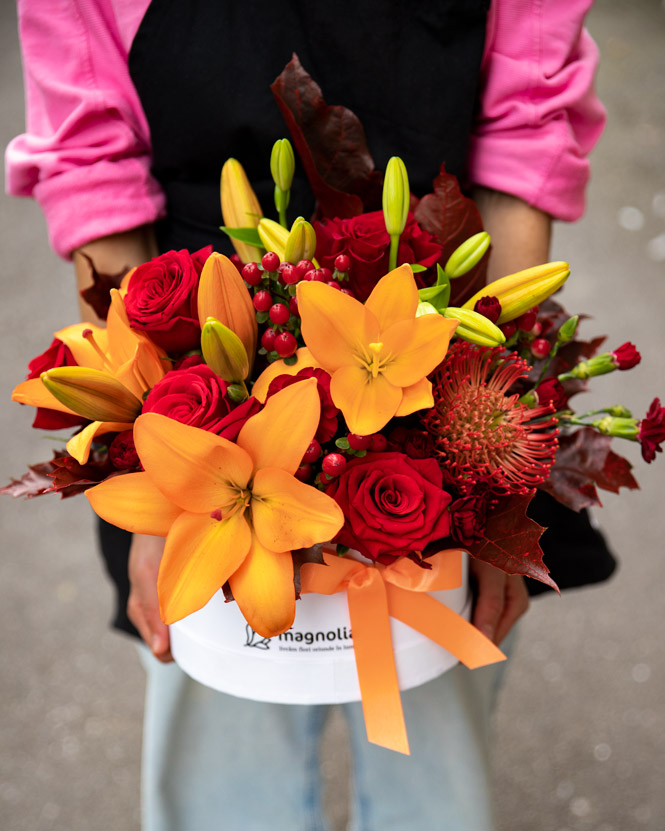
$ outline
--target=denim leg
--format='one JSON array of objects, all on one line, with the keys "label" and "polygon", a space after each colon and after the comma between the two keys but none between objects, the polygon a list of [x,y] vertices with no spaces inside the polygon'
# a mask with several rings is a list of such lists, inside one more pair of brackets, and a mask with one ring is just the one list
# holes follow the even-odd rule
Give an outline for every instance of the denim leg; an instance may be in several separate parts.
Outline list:
[{"label": "denim leg", "polygon": [[367,743],[360,703],[343,705],[349,722],[355,767],[353,778],[353,807],[352,831],[463,831],[492,831],[494,827],[490,798],[489,721],[502,664],[472,671],[458,665],[431,682],[401,693],[411,752],[409,757]]},{"label": "denim leg", "polygon": [[175,664],[163,665],[142,649],[142,659],[148,674],[144,728],[143,773],[143,831],[325,831],[326,825],[321,805],[318,747],[328,709],[324,706],[302,706],[259,703],[222,694],[199,684],[187,676]]}]

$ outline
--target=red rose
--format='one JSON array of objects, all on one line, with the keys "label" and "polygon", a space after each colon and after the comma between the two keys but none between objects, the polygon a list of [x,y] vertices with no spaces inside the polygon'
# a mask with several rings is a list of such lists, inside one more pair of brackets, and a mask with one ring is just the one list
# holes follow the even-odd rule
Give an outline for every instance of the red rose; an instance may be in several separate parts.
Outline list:
[{"label": "red rose", "polygon": [[[54,338],[49,348],[43,353],[32,360],[28,366],[27,380],[38,378],[43,372],[53,368],[65,366],[77,366],[76,360],[68,347],[60,339]],[[86,424],[88,420],[76,415],[72,415],[48,408],[39,407],[33,422],[33,428],[48,430],[61,429]]]},{"label": "red rose", "polygon": [[[375,211],[347,219],[326,219],[314,223],[317,239],[316,257],[322,266],[334,269],[334,259],[341,254],[347,255],[351,263],[349,271],[349,287],[360,301],[365,301],[380,278],[388,272],[390,237],[386,230],[382,211]],[[429,268],[441,258],[443,249],[433,236],[419,227],[410,212],[404,231],[400,238],[398,253],[398,263],[419,263]]]},{"label": "red rose", "polygon": [[317,387],[321,404],[321,413],[319,425],[314,437],[321,443],[327,442],[335,435],[338,425],[337,416],[340,410],[333,404],[330,392],[330,375],[324,370],[317,368],[304,368],[295,375],[281,375],[272,380],[269,386],[266,399],[282,389],[305,378],[315,377],[317,381]]},{"label": "red rose", "polygon": [[451,526],[450,536],[462,545],[471,545],[474,541],[482,538],[486,523],[487,502],[484,496],[466,496],[456,500],[450,505],[449,510]]},{"label": "red rose", "polygon": [[410,459],[422,459],[431,458],[435,455],[436,447],[433,437],[425,431],[412,428],[407,428],[403,426],[398,426],[391,431],[389,438],[395,449],[399,450],[407,455]]},{"label": "red rose", "polygon": [[252,414],[252,405],[247,406],[247,402],[235,409],[232,401],[227,398],[227,385],[205,363],[191,368],[170,371],[151,390],[144,403],[142,413],[153,412],[162,414],[182,423],[207,430],[230,439],[235,438],[245,420]]},{"label": "red rose", "polygon": [[447,509],[452,497],[442,489],[442,475],[437,463],[432,459],[411,459],[400,452],[372,453],[349,461],[341,475],[325,491],[336,500],[345,514],[345,525],[333,541],[358,550],[367,557],[384,564],[389,564],[398,557],[423,550],[428,543],[447,537],[450,532],[450,521]]},{"label": "red rose", "polygon": [[127,430],[117,434],[112,441],[109,447],[109,458],[112,464],[116,469],[123,470],[128,470],[139,467],[140,463],[139,457],[135,445],[133,435],[133,430]]},{"label": "red rose", "polygon": [[179,353],[198,348],[200,341],[200,328],[197,309],[198,280],[205,260],[212,251],[212,246],[191,254],[185,250],[168,252],[138,267],[131,276],[125,300],[125,304],[131,327],[145,331],[158,346],[171,353]]}]

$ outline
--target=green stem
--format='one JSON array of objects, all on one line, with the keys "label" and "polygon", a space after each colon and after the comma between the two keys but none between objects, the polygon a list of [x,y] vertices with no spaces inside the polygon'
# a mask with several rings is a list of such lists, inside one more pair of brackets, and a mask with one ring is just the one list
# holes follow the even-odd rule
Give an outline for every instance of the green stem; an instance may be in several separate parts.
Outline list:
[{"label": "green stem", "polygon": [[288,228],[287,221],[286,210],[286,206],[280,206],[279,213],[279,222],[284,228]]},{"label": "green stem", "polygon": [[396,268],[397,264],[397,258],[400,235],[399,234],[395,234],[390,236],[389,270],[392,270]]}]

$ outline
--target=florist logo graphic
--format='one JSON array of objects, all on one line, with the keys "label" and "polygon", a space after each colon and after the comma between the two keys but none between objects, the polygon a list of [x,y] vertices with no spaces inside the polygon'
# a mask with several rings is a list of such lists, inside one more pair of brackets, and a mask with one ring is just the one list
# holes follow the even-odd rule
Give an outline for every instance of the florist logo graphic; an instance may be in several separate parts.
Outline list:
[{"label": "florist logo graphic", "polygon": [[252,647],[266,650],[270,649],[270,639],[266,638],[263,638],[255,632],[248,623],[245,628],[246,630],[246,641],[244,645],[248,647]]}]

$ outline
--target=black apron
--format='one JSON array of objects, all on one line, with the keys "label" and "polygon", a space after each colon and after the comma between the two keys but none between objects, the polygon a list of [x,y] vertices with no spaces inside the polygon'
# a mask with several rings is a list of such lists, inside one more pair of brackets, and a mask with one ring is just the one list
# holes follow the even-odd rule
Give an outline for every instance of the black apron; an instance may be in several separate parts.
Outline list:
[{"label": "black apron", "polygon": [[[229,241],[220,231],[219,177],[222,163],[230,156],[240,159],[265,210],[272,206],[273,185],[268,168],[273,141],[288,134],[269,87],[295,52],[330,104],[342,104],[356,113],[365,127],[368,145],[378,169],[384,169],[389,157],[398,153],[407,165],[412,191],[419,196],[429,192],[442,160],[463,181],[466,150],[475,111],[489,0],[336,0],[335,4],[298,0],[246,0],[241,4],[204,0],[152,0],[130,49],[129,67],[150,127],[153,157],[152,171],[167,196],[167,217],[156,225],[160,250],[187,248],[192,251],[212,243],[216,250],[231,253]],[[102,551],[119,593],[115,627],[137,634],[126,616],[129,534],[102,523]],[[297,171],[288,216],[310,215],[315,208],[306,182]]]}]

